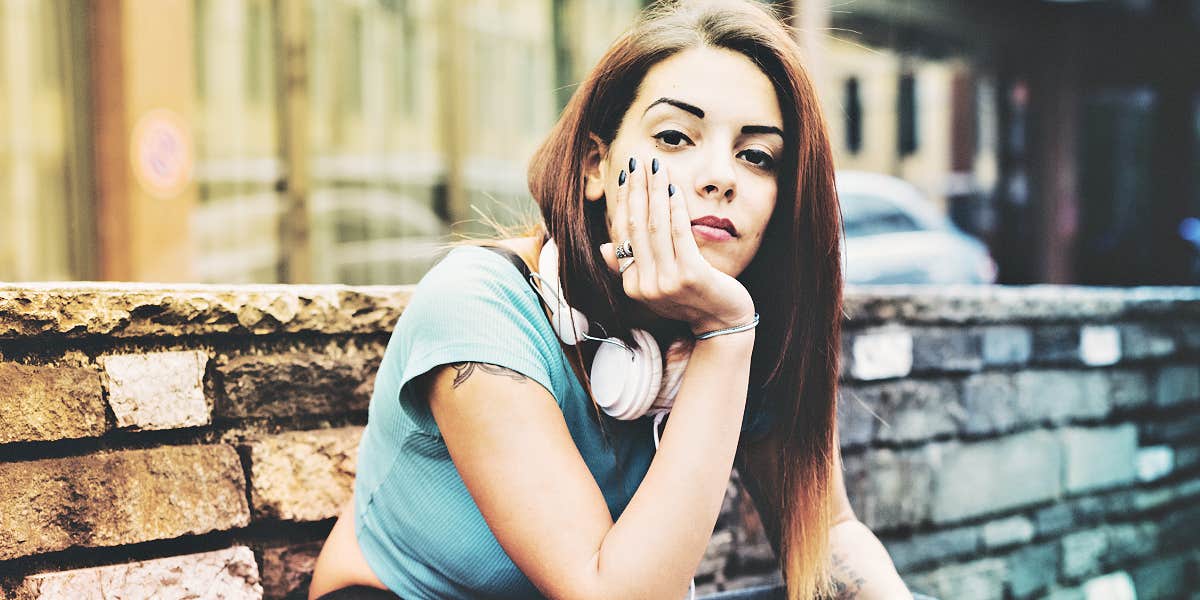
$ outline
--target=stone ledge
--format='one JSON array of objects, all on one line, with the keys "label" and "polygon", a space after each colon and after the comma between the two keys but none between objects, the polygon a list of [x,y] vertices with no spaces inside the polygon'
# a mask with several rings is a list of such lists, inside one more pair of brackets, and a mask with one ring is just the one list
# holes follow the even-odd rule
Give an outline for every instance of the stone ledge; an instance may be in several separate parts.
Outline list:
[{"label": "stone ledge", "polygon": [[408,301],[413,286],[376,286],[350,287],[337,285],[311,286],[265,285],[243,286],[217,285],[179,285],[80,282],[0,286],[0,339],[39,336],[87,337],[100,336],[120,338],[235,333],[255,335],[308,332],[327,333],[389,333]]},{"label": "stone ledge", "polygon": [[250,522],[241,463],[232,445],[203,445],[199,446],[169,446],[146,450],[130,450],[83,456],[0,464],[0,561],[75,547],[107,547],[243,527]]},{"label": "stone ledge", "polygon": [[31,600],[52,600],[64,598],[219,598],[231,600],[255,600],[263,598],[263,588],[259,579],[259,570],[252,551],[243,545],[222,550],[122,564],[27,576],[19,590],[21,597]]}]

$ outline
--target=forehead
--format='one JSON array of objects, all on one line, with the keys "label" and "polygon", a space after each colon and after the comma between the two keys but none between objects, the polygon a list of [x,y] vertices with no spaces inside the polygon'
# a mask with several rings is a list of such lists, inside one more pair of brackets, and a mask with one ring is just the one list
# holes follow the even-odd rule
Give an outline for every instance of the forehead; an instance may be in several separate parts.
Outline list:
[{"label": "forehead", "polygon": [[650,104],[663,97],[684,101],[705,110],[705,122],[724,120],[782,127],[782,118],[775,91],[769,78],[749,59],[738,52],[722,48],[698,47],[682,51],[654,65],[647,73],[640,86],[630,112],[632,116],[639,118]]}]

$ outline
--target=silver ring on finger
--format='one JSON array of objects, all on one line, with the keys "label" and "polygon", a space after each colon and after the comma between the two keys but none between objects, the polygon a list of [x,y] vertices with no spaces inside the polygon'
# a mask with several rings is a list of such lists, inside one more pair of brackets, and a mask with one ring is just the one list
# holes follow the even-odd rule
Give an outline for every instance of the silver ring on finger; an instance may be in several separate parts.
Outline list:
[{"label": "silver ring on finger", "polygon": [[630,240],[626,239],[619,244],[615,249],[615,255],[617,259],[628,258],[632,258],[634,255]]},{"label": "silver ring on finger", "polygon": [[628,257],[627,262],[622,263],[620,266],[619,273],[622,274],[631,266],[633,265],[636,259],[633,257]]}]

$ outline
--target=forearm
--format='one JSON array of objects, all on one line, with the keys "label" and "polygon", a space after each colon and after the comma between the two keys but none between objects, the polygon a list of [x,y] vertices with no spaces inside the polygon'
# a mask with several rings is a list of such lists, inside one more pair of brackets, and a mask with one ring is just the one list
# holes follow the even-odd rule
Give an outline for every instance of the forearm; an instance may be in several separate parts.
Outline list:
[{"label": "forearm", "polygon": [[703,555],[718,516],[734,460],[744,407],[754,335],[751,331],[698,342],[692,354],[657,453],[641,485],[624,512],[605,537],[597,558],[597,570],[607,597],[671,598],[681,596]]},{"label": "forearm", "polygon": [[834,577],[838,600],[906,599],[912,596],[899,576],[886,550],[873,533],[860,521],[852,519],[838,523],[831,529],[830,539]]}]

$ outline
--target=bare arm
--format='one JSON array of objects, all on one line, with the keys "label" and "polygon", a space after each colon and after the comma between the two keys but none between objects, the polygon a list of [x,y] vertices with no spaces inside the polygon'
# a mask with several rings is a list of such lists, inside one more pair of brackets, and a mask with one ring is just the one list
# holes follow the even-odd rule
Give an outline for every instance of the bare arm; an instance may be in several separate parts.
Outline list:
[{"label": "bare arm", "polygon": [[458,470],[493,533],[513,561],[545,595],[554,598],[683,598],[715,525],[736,450],[754,338],[753,331],[697,342],[659,448],[643,481],[619,521],[613,523],[601,492],[570,437],[562,413],[547,390],[519,374],[496,366],[465,363],[440,369],[434,376],[429,393],[431,409]]},{"label": "bare arm", "polygon": [[[886,600],[909,599],[911,595],[896,570],[886,550],[872,532],[857,519],[849,502],[841,466],[840,447],[835,436],[836,458],[831,499],[833,503],[833,524],[830,531],[831,569],[836,591],[835,600]],[[775,549],[779,549],[778,522],[772,508],[762,496],[764,479],[771,476],[774,452],[767,442],[746,451],[745,460],[739,470],[752,493],[765,527]]]}]

